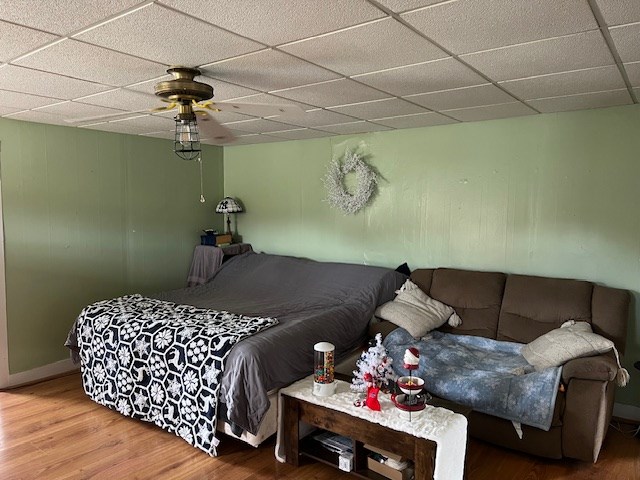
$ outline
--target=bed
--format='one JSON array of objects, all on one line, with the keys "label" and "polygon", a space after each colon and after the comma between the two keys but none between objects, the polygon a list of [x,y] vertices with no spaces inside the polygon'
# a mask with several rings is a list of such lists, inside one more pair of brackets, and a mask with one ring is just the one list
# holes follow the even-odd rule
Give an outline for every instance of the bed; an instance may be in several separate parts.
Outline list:
[{"label": "bed", "polygon": [[[276,417],[274,395],[277,390],[307,375],[312,371],[313,345],[320,341],[328,341],[336,345],[336,362],[340,361],[360,346],[364,341],[368,324],[377,306],[392,299],[395,291],[407,279],[404,275],[387,268],[337,263],[318,262],[306,259],[249,252],[235,257],[223,264],[212,280],[206,284],[134,299],[147,306],[157,304],[173,309],[164,316],[178,318],[185,314],[197,318],[219,316],[218,311],[235,315],[232,320],[258,326],[253,333],[243,337],[226,352],[217,388],[206,391],[217,398],[218,406],[215,411],[211,425],[255,445],[276,431]],[[80,355],[85,391],[93,399],[124,414],[152,422],[181,436],[194,445],[214,455],[217,438],[204,447],[192,439],[197,433],[173,428],[166,417],[168,409],[161,406],[152,414],[135,414],[120,406],[116,400],[123,396],[117,391],[124,375],[129,392],[138,391],[154,374],[154,364],[147,351],[149,343],[154,348],[154,340],[126,348],[134,358],[129,361],[139,367],[127,373],[119,371],[121,360],[117,355],[112,363],[113,385],[100,391],[101,398],[95,398],[94,382],[103,377],[104,364],[90,357],[103,349],[102,343],[113,340],[113,333],[107,341],[94,323],[92,331],[86,322],[79,331],[82,314],[71,329],[66,345]],[[132,316],[122,306],[123,299],[95,303],[86,309],[99,310],[98,320],[105,318],[105,309],[112,309],[117,313],[106,315],[114,318]],[[193,396],[189,401],[192,408],[209,411],[209,400]],[[177,363],[178,354],[171,355],[172,345],[168,345],[158,356]],[[143,314],[135,321],[143,326]],[[109,395],[113,402],[100,401]],[[98,377],[95,371],[95,364],[99,366]],[[201,420],[191,419],[194,425]]]}]

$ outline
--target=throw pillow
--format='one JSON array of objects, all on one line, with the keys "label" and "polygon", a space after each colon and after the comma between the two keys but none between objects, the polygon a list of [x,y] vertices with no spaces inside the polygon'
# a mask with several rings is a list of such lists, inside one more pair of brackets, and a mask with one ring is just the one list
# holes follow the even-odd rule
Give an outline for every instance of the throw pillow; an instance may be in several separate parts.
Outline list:
[{"label": "throw pillow", "polygon": [[[590,323],[570,321],[564,323],[561,327],[553,330],[539,337],[522,348],[522,356],[538,371],[551,367],[560,366],[573,359],[601,354],[613,349],[618,358],[618,353],[613,342],[593,332]],[[628,372],[622,368],[617,357],[619,368],[617,378],[618,384],[624,386],[628,380]]]},{"label": "throw pillow", "polygon": [[380,306],[376,311],[375,315],[405,329],[415,338],[421,338],[430,331],[443,325],[448,321],[451,326],[459,326],[462,322],[460,318],[451,307],[430,297],[408,279],[398,293],[395,299]]}]

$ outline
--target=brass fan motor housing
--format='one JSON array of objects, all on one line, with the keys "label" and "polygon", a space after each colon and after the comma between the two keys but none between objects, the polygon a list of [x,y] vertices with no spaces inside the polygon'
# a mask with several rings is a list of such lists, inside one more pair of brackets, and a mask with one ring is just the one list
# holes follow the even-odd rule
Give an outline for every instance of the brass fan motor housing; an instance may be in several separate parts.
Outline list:
[{"label": "brass fan motor housing", "polygon": [[202,74],[198,69],[180,66],[172,66],[166,71],[174,76],[174,79],[157,83],[154,88],[157,96],[164,98],[171,102],[175,102],[181,104],[190,104],[194,101],[199,102],[213,98],[213,87],[205,83],[195,81],[194,77]]}]

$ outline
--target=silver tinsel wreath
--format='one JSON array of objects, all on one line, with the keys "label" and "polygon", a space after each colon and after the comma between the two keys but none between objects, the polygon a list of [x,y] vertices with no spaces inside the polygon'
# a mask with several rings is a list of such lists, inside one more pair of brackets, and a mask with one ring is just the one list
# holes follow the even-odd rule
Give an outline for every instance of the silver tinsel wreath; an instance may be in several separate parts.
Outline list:
[{"label": "silver tinsel wreath", "polygon": [[[341,210],[344,214],[355,214],[367,204],[374,192],[377,184],[377,173],[368,165],[364,161],[361,156],[353,151],[346,151],[342,163],[340,158],[334,157],[330,163],[326,174],[323,180],[327,191],[327,197],[326,201],[334,208]],[[344,177],[350,172],[354,172],[356,177],[356,187],[353,194],[349,193],[344,183]]]}]

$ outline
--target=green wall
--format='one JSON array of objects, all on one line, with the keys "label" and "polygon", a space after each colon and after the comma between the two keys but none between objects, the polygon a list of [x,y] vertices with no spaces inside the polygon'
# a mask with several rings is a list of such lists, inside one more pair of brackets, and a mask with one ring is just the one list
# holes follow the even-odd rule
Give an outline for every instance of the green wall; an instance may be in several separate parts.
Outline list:
[{"label": "green wall", "polygon": [[[625,363],[633,377],[629,388],[619,390],[618,402],[640,404],[640,374],[630,366],[640,358],[640,215],[636,212],[640,190],[640,106],[632,106],[376,133],[364,135],[230,147],[225,148],[225,194],[238,197],[245,203],[246,213],[237,216],[239,233],[257,250],[328,260],[395,266],[407,260],[411,268],[443,266],[584,279],[631,290],[635,297],[633,318],[630,325]],[[381,174],[378,196],[368,208],[354,216],[345,216],[327,206],[322,180],[331,156],[357,144],[371,155],[370,162]]]},{"label": "green wall", "polygon": [[173,155],[171,141],[152,138],[0,119],[0,161],[2,185],[10,374],[15,373],[68,358],[68,350],[62,346],[68,331],[81,309],[91,302],[128,293],[146,293],[184,286],[194,246],[199,243],[200,228],[222,226],[222,219],[213,212],[223,192],[222,148],[206,147],[203,156],[206,204],[199,203],[200,185],[197,163],[182,161]]}]

